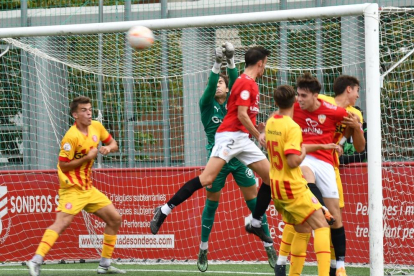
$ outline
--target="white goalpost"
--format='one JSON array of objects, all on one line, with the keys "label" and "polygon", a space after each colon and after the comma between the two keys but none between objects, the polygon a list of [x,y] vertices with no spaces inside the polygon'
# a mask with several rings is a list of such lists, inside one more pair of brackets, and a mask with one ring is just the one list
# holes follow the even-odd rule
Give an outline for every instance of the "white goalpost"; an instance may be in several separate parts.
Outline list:
[{"label": "white goalpost", "polygon": [[[383,187],[384,177],[391,183],[406,185],[413,179],[410,160],[396,150],[399,146],[407,148],[410,142],[389,138],[396,118],[390,107],[390,117],[385,117],[380,72],[384,62],[383,47],[389,43],[384,37],[390,33],[389,28],[397,28],[391,16],[382,21],[377,3],[211,16],[107,23],[15,28],[2,28],[0,32],[0,96],[7,102],[0,114],[3,124],[0,143],[0,165],[0,204],[0,227],[1,261],[25,261],[33,254],[44,230],[54,218],[53,211],[57,201],[58,182],[55,169],[60,140],[72,122],[68,110],[69,101],[79,95],[89,96],[94,102],[95,118],[100,119],[119,143],[120,153],[99,158],[93,176],[95,185],[109,197],[124,217],[115,252],[116,258],[127,260],[195,260],[200,239],[200,221],[205,199],[204,191],[196,194],[187,202],[176,208],[157,236],[150,235],[149,224],[154,207],[164,202],[186,181],[199,173],[206,161],[206,140],[200,120],[198,100],[204,90],[212,63],[213,48],[227,40],[235,44],[237,68],[242,72],[244,53],[249,46],[261,45],[271,50],[267,69],[259,84],[261,95],[260,117],[263,121],[273,109],[272,91],[279,84],[294,84],[297,77],[308,70],[323,83],[323,94],[333,95],[332,83],[341,74],[355,75],[361,82],[361,97],[359,101],[369,128],[367,143],[369,147],[367,164],[344,165],[342,172],[346,202],[344,221],[348,242],[346,263],[369,264],[371,276],[384,275],[384,264],[393,272],[412,264],[410,258],[401,261],[383,257],[402,241],[409,240],[409,244],[401,252],[412,250],[410,231],[403,240],[404,229],[414,228],[411,221],[402,228],[400,235],[386,235],[387,231],[400,231],[387,207],[399,212],[399,207],[391,202],[407,202],[400,212],[406,214],[411,198],[398,197],[398,187]],[[218,209],[209,247],[209,260],[262,261],[266,259],[259,242],[243,232],[244,218],[250,214],[233,180],[228,178]],[[85,213],[60,237],[48,259],[60,261],[63,253],[69,259],[91,258],[100,248],[103,226],[100,221]],[[146,51],[133,51],[124,40],[129,28],[138,25],[147,26],[156,34],[156,43]],[[272,236],[279,246],[282,225],[274,208],[270,207],[267,213]],[[404,75],[390,74],[384,78],[387,95],[394,95],[393,84]],[[412,10],[406,10],[404,15],[400,14],[401,26],[414,25],[411,18]],[[393,153],[383,147],[389,140],[396,144]],[[412,51],[414,42],[407,40],[407,52]],[[412,72],[414,66],[408,65],[404,72]],[[401,169],[407,177],[400,180]],[[393,106],[399,99],[389,100]],[[390,163],[383,169],[383,160]],[[310,261],[316,260],[310,252]]]}]

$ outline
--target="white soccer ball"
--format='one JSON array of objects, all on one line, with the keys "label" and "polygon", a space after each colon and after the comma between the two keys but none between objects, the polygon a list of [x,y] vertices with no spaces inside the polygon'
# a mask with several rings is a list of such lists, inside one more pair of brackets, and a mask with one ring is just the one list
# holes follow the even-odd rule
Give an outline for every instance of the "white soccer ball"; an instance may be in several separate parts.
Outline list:
[{"label": "white soccer ball", "polygon": [[135,27],[131,27],[127,34],[127,39],[131,47],[138,50],[145,49],[151,46],[154,42],[154,35],[152,31],[148,28],[144,26],[133,26]]}]

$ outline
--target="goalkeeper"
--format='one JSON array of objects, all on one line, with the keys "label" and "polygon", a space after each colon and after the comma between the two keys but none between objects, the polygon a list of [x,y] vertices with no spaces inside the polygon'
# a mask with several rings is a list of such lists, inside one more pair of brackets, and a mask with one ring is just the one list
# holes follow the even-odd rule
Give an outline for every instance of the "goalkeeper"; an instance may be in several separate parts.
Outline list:
[{"label": "goalkeeper", "polygon": [[[208,141],[206,148],[209,153],[209,157],[214,144],[214,137],[217,130],[227,112],[226,106],[230,90],[238,76],[238,72],[235,67],[234,58],[234,48],[231,43],[227,42],[221,47],[217,47],[215,51],[215,62],[211,71],[207,86],[199,102],[201,114],[201,118]],[[234,157],[229,163],[225,165],[213,183],[211,187],[207,187],[207,196],[204,210],[202,214],[201,240],[200,249],[197,262],[198,269],[202,272],[206,271],[208,267],[208,261],[207,257],[208,249],[208,241],[212,228],[216,211],[219,203],[222,187],[223,189],[227,177],[231,172],[244,197],[248,208],[253,212],[256,205],[257,190],[255,177],[253,171],[244,165]],[[276,253],[272,243],[263,243],[268,257],[268,261],[272,269],[275,265],[276,259]],[[220,74],[221,63],[225,57],[227,60],[227,71],[229,78],[226,75]],[[266,234],[270,237],[266,216],[263,216],[262,226]]]}]

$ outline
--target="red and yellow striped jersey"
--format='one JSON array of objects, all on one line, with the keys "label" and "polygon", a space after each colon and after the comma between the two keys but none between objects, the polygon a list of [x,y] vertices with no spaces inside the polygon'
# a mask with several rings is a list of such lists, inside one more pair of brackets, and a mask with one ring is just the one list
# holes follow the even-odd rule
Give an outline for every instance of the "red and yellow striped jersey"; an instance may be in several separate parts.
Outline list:
[{"label": "red and yellow striped jersey", "polygon": [[[347,126],[339,124],[341,125],[338,125],[335,131],[333,139],[333,143],[334,143],[338,144],[344,135],[344,132],[346,127]],[[349,106],[345,108],[346,110],[355,114],[360,118],[361,127],[361,131],[363,132],[362,125],[363,121],[363,117],[361,112],[353,106]],[[327,102],[334,105],[337,105],[334,97],[327,96],[325,95],[320,94],[319,93],[318,98]],[[339,167],[339,157],[336,151],[334,149],[333,152],[334,165],[335,167]]]},{"label": "red and yellow striped jersey", "polygon": [[[61,142],[61,147],[59,155],[59,161],[68,162],[75,159],[79,159],[88,154],[90,149],[98,147],[100,140],[104,143],[108,143],[112,137],[100,122],[92,120],[91,124],[88,128],[88,134],[86,135],[79,131],[75,124],[67,131]],[[81,189],[86,190],[90,189],[92,186],[91,176],[94,160],[83,163],[81,166],[75,169],[64,173],[57,164],[60,186],[62,188],[68,188],[76,185],[80,187]]]},{"label": "red and yellow striped jersey", "polygon": [[301,129],[298,124],[294,122],[292,118],[288,116],[275,115],[267,121],[265,131],[268,155],[271,163],[270,175],[272,198],[275,199],[283,200],[296,198],[298,194],[300,194],[306,191],[307,182],[303,177],[302,170],[298,167],[294,168],[290,168],[287,162],[287,154],[293,154],[300,155],[302,142],[303,141]]}]

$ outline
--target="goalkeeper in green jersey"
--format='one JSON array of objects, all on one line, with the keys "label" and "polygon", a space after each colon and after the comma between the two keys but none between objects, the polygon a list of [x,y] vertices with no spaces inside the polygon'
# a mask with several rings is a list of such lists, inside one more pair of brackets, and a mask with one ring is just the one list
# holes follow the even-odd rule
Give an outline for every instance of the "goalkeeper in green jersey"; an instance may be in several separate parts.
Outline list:
[{"label": "goalkeeper in green jersey", "polygon": [[[234,58],[234,48],[231,43],[227,42],[215,50],[215,62],[212,69],[207,86],[199,102],[201,114],[201,118],[208,141],[207,148],[209,157],[214,144],[214,137],[218,128],[227,112],[227,101],[231,88],[238,76],[238,72],[235,67]],[[253,171],[235,158],[223,167],[211,187],[207,187],[207,197],[205,207],[202,216],[202,224],[200,249],[197,262],[198,269],[203,272],[207,270],[208,266],[207,251],[208,253],[208,240],[214,221],[215,214],[218,207],[221,191],[224,186],[228,174],[232,173],[234,178],[242,193],[249,209],[253,214],[256,204],[257,190],[255,177]],[[276,262],[276,253],[272,243],[263,242],[268,258],[269,264],[273,268]],[[224,57],[227,61],[227,71],[229,78],[225,75],[219,73]],[[266,216],[263,216],[262,226],[266,234],[270,237]]]}]

